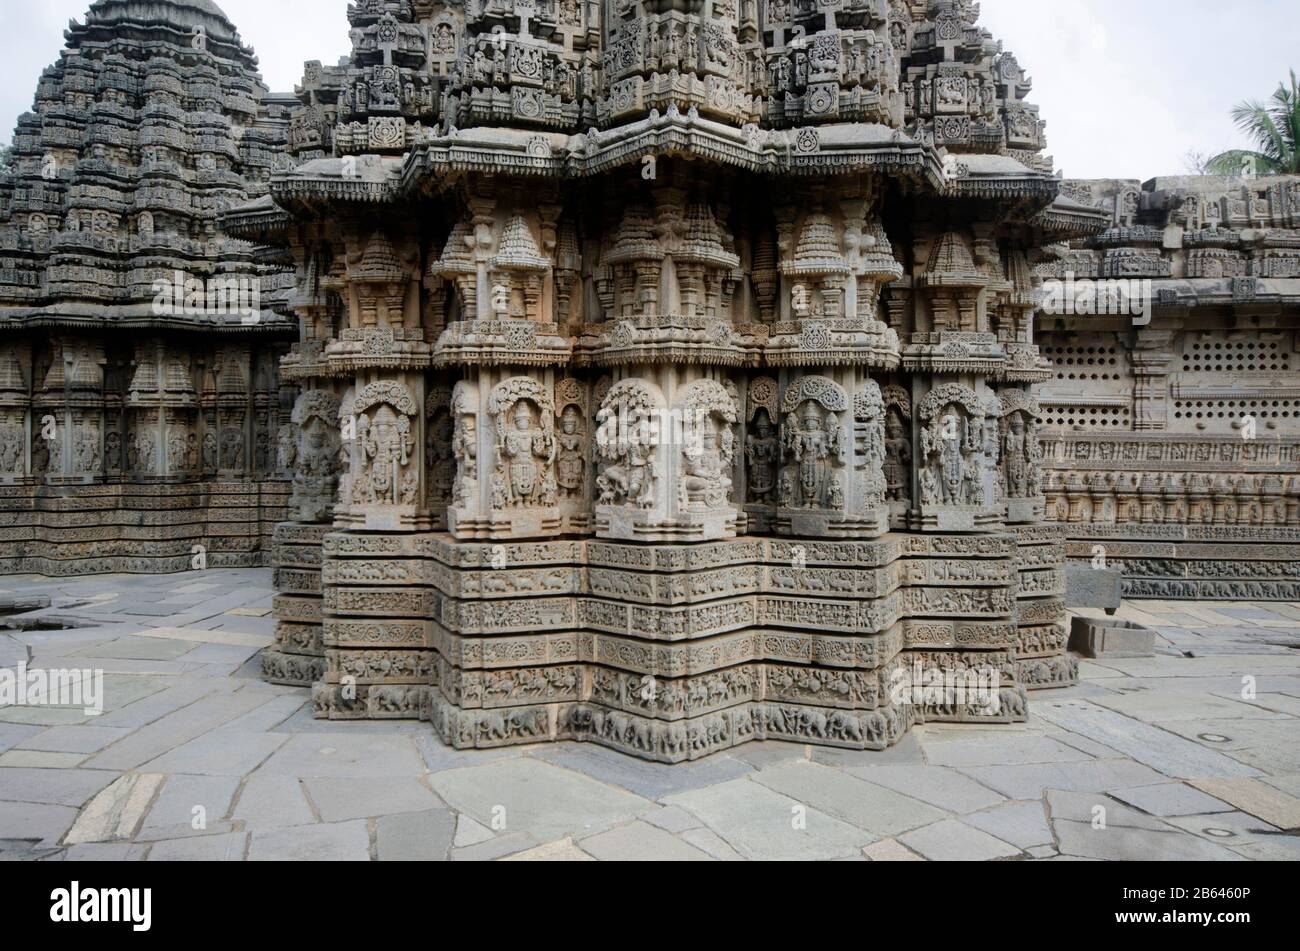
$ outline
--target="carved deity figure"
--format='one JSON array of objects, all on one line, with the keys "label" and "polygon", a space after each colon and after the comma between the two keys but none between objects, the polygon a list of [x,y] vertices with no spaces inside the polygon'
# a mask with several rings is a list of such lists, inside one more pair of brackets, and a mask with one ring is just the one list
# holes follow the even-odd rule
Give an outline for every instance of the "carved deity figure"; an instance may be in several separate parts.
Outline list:
[{"label": "carved deity figure", "polygon": [[906,433],[903,420],[895,412],[890,411],[886,426],[886,433],[884,473],[886,481],[888,501],[910,502],[910,475],[912,459],[912,444]]},{"label": "carved deity figure", "polygon": [[769,502],[776,485],[776,473],[779,448],[774,428],[766,410],[760,410],[755,419],[754,431],[746,438],[746,455],[748,463],[749,501],[763,503]]},{"label": "carved deity figure", "polygon": [[427,450],[428,475],[431,502],[439,506],[447,504],[453,498],[456,474],[455,459],[455,436],[453,419],[444,411],[436,414],[429,424],[430,435]]},{"label": "carved deity figure", "polygon": [[456,481],[453,490],[453,495],[457,504],[469,504],[477,490],[478,480],[477,460],[478,456],[478,437],[477,420],[473,415],[457,415],[452,442],[452,452],[457,462]]},{"label": "carved deity figure", "polygon": [[1005,445],[1005,467],[1007,495],[1011,498],[1025,498],[1029,496],[1030,472],[1030,456],[1024,419],[1018,414],[1014,414],[1011,418]]},{"label": "carved deity figure", "polygon": [[599,428],[596,434],[597,453],[604,465],[597,479],[598,505],[632,504],[645,509],[654,508],[656,484],[659,475],[656,459],[658,440],[657,426],[651,415],[655,411],[649,394],[636,384],[625,381],[622,394],[617,389],[611,392],[607,402],[598,415]]},{"label": "carved deity figure", "polygon": [[583,497],[586,477],[585,440],[580,412],[576,406],[570,405],[564,409],[560,424],[560,431],[558,435],[557,481],[561,497],[573,499]]},{"label": "carved deity figure", "polygon": [[797,505],[810,508],[834,507],[833,495],[842,495],[843,489],[833,470],[845,461],[847,450],[840,428],[838,414],[832,412],[824,413],[814,402],[805,402],[798,413],[791,413],[787,419],[784,435],[785,453],[797,466]]},{"label": "carved deity figure", "polygon": [[25,429],[20,423],[10,421],[0,423],[0,473],[9,474],[17,474],[21,471],[25,438]]},{"label": "carved deity figure", "polygon": [[679,488],[680,505],[684,508],[699,502],[710,508],[717,508],[725,505],[733,485],[731,467],[734,450],[734,437],[729,427],[719,427],[711,415],[705,415],[698,426],[698,431],[689,441],[683,455],[683,472]]},{"label": "carved deity figure", "polygon": [[414,444],[410,431],[410,420],[403,415],[397,414],[386,405],[380,405],[371,421],[363,414],[357,420],[357,433],[365,475],[363,483],[359,488],[364,502],[397,505],[403,494],[402,472],[409,464]]},{"label": "carved deity figure", "polygon": [[556,457],[556,444],[554,438],[544,430],[538,422],[537,410],[527,400],[519,400],[514,406],[510,421],[512,428],[499,436],[498,446],[500,458],[498,475],[504,483],[506,507],[548,506],[554,504],[556,493],[555,479],[551,469]]}]

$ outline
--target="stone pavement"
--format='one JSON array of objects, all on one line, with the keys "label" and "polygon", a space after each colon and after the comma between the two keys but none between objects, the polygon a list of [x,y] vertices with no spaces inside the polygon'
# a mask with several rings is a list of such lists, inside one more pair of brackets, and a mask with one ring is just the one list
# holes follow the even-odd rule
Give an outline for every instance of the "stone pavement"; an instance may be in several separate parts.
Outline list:
[{"label": "stone pavement", "polygon": [[1300,633],[1300,605],[1133,602],[1120,613],[1159,631],[1157,658],[1085,662],[1080,687],[1034,696],[1029,724],[1011,727],[926,725],[889,753],[857,753],[762,742],[681,767],[649,764],[585,743],[478,752],[449,751],[420,723],[316,721],[305,690],[268,685],[257,679],[257,653],[272,640],[270,573],[258,570],[217,570],[165,577],[0,578],[0,604],[48,596],[51,607],[0,619],[0,668],[101,670],[104,677],[104,713],[40,705],[0,707],[0,857],[54,860],[475,859],[544,860],[635,859],[1214,859],[1300,860]]}]

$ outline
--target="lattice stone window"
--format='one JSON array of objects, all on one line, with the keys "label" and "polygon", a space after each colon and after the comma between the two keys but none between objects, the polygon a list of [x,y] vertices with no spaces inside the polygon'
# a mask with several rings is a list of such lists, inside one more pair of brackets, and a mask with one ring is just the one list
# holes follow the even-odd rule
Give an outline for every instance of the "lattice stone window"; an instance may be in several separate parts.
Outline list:
[{"label": "lattice stone window", "polygon": [[1201,401],[1181,400],[1175,402],[1174,419],[1198,421],[1223,420],[1237,420],[1246,415],[1254,416],[1258,419],[1285,419],[1300,418],[1300,403],[1294,400],[1277,400]]},{"label": "lattice stone window", "polygon": [[1216,373],[1289,371],[1293,365],[1294,353],[1279,340],[1215,341],[1207,339],[1184,344],[1183,372],[1207,372]]},{"label": "lattice stone window", "polygon": [[1122,351],[1117,346],[1054,346],[1049,344],[1043,348],[1043,352],[1056,368],[1056,379],[1065,382],[1082,380],[1093,381],[1123,381],[1127,375],[1127,361]]},{"label": "lattice stone window", "polygon": [[1131,430],[1131,410],[1127,407],[1079,406],[1063,406],[1043,403],[1044,421],[1048,427],[1060,429],[1078,429]]}]

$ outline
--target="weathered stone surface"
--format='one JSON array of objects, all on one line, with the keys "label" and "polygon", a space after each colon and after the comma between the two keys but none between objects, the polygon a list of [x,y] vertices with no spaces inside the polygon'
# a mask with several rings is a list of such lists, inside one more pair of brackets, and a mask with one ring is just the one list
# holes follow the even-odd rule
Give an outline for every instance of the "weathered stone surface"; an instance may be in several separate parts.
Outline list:
[{"label": "weathered stone surface", "polygon": [[[99,0],[39,85],[0,188],[0,569],[61,575],[270,564],[275,603],[225,605],[235,637],[190,647],[213,605],[204,588],[180,583],[123,604],[123,619],[171,621],[179,635],[125,631],[86,654],[123,673],[234,668],[272,637],[257,663],[269,683],[311,688],[313,714],[327,720],[425,721],[446,747],[474,751],[572,740],[674,765],[773,739],[859,754],[890,750],[919,723],[1024,723],[1030,690],[1070,688],[1080,680],[1064,621],[1073,583],[1123,582],[1130,597],[1300,598],[1300,494],[1294,297],[1300,180],[1157,179],[1150,183],[1064,181],[1055,175],[1025,70],[978,25],[978,4],[743,5],[529,4],[515,15],[496,5],[357,3],[347,11],[353,53],[333,66],[311,61],[293,95],[269,94],[232,25],[214,6]],[[97,752],[92,766],[198,769],[213,713],[249,732],[282,708],[236,712],[240,695],[202,699]],[[1059,312],[1054,294],[1073,281],[1138,281],[1144,313]],[[214,313],[213,286],[229,278],[259,299],[249,313]],[[73,723],[68,713],[24,711],[31,723]],[[176,311],[168,287],[201,299]],[[666,791],[644,773],[635,788]]]},{"label": "weathered stone surface", "polygon": [[253,830],[248,848],[247,857],[249,861],[367,861],[370,857],[369,835],[364,821],[355,820],[341,823],[321,824],[268,831]]},{"label": "weathered stone surface", "polygon": [[1066,566],[1067,591],[1066,602],[1070,608],[1091,608],[1104,610],[1109,614],[1114,614],[1123,604],[1123,577],[1120,569],[1104,569],[1083,564],[1071,563]]},{"label": "weathered stone surface", "polygon": [[1272,787],[1258,780],[1245,778],[1237,779],[1210,778],[1193,780],[1192,784],[1204,792],[1270,824],[1282,830],[1293,831],[1300,829],[1300,799]]},{"label": "weathered stone surface", "polygon": [[1070,649],[1090,658],[1125,658],[1154,656],[1156,635],[1154,631],[1134,622],[1115,619],[1103,620],[1078,616],[1073,618]]},{"label": "weathered stone surface", "polygon": [[960,821],[947,819],[900,836],[901,843],[927,858],[939,861],[986,861],[1009,857],[1020,854],[1020,849]]},{"label": "weathered stone surface", "polygon": [[381,816],[375,823],[377,858],[381,861],[444,861],[448,858],[455,831],[455,821],[446,809],[430,809],[423,811]]}]

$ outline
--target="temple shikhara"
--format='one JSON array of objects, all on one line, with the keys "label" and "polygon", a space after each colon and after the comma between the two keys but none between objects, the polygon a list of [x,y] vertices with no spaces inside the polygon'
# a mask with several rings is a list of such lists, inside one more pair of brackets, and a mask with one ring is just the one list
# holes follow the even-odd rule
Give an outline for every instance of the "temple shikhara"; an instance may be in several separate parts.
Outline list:
[{"label": "temple shikhara", "polygon": [[[662,762],[689,760],[757,738],[884,750],[920,721],[1023,721],[1034,691],[1075,684],[1078,664],[1067,652],[1065,559],[1121,567],[1130,597],[1300,600],[1300,178],[1067,181],[1055,171],[1025,68],[984,29],[968,0],[360,0],[347,8],[352,54],[334,65],[310,61],[293,95],[269,94],[236,30],[210,0],[98,0],[45,75],[15,133],[13,166],[0,181],[0,570],[54,575],[266,564],[275,569],[277,638],[262,660],[266,679],[310,688],[319,717],[419,719],[458,749],[582,739]],[[1146,314],[1043,306],[1045,283],[1145,289]],[[905,687],[993,671],[993,700],[910,702]]]}]

